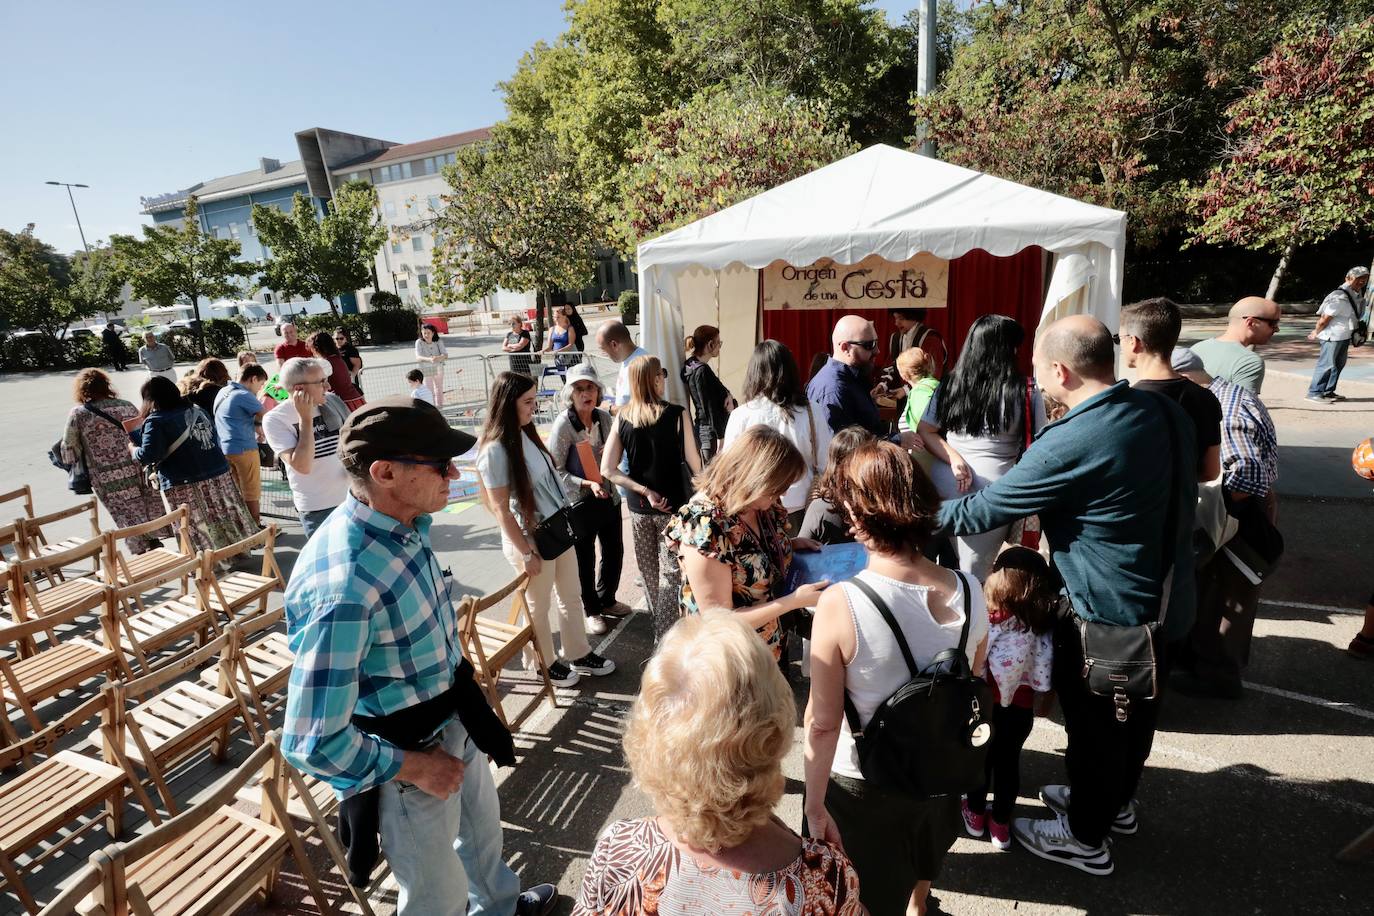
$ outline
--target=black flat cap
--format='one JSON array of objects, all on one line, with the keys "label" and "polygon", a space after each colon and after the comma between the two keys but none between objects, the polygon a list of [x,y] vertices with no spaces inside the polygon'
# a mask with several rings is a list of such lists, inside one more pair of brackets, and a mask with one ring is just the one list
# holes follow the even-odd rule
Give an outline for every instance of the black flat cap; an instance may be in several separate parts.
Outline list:
[{"label": "black flat cap", "polygon": [[345,421],[340,431],[339,450],[341,461],[347,466],[365,466],[376,460],[407,455],[445,459],[453,458],[470,450],[477,440],[473,435],[450,427],[437,407],[405,395],[400,395],[370,401],[350,415]]}]

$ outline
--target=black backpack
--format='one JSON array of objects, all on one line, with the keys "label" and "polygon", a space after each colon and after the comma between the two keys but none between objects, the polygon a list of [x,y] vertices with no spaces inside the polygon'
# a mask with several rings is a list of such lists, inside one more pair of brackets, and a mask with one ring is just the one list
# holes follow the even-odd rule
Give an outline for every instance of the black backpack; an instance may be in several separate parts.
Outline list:
[{"label": "black backpack", "polygon": [[848,580],[866,595],[890,627],[912,678],[884,701],[863,728],[846,690],[845,713],[856,747],[860,771],[871,785],[917,798],[953,795],[970,791],[982,783],[992,732],[993,693],[986,680],[972,675],[966,652],[971,615],[970,589],[964,574],[957,572],[964,600],[965,618],[957,648],[942,650],[927,668],[919,671],[901,630],[890,609],[868,585],[858,578]]}]

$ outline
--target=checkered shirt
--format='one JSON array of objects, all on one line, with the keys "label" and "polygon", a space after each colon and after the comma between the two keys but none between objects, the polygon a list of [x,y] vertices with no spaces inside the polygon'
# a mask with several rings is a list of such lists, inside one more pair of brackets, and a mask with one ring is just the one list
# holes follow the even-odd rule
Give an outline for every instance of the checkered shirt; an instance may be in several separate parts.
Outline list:
[{"label": "checkered shirt", "polygon": [[384,716],[440,695],[449,688],[462,652],[456,636],[455,612],[429,541],[430,515],[419,515],[412,529],[358,501],[351,493],[312,537],[300,553],[285,594],[289,641],[296,660],[289,680],[283,744],[284,756],[300,769],[325,781],[343,798],[393,779],[401,766],[401,750],[360,730],[351,724],[352,715]]},{"label": "checkered shirt", "polygon": [[1221,404],[1223,416],[1222,427],[1221,462],[1223,471],[1223,485],[1226,489],[1261,497],[1266,496],[1276,481],[1278,474],[1278,446],[1275,428],[1269,413],[1259,398],[1247,390],[1220,378],[1213,378],[1209,388]]}]

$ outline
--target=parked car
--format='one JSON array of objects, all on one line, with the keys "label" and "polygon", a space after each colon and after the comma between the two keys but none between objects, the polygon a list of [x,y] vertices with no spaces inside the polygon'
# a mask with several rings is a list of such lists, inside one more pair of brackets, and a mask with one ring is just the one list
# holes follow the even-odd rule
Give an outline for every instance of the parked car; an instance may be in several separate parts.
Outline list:
[{"label": "parked car", "polygon": [[199,330],[202,323],[199,319],[180,319],[171,322],[168,326],[170,329]]},{"label": "parked car", "polygon": [[90,328],[82,327],[76,328],[68,328],[62,335],[63,339],[74,339],[78,337],[91,337],[93,338],[97,336],[96,332]]}]

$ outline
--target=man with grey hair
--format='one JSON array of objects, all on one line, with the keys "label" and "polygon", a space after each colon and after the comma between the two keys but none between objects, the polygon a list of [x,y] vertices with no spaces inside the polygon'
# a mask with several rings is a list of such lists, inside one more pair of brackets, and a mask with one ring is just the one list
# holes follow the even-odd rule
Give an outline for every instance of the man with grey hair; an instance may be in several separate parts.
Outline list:
[{"label": "man with grey hair", "polygon": [[328,380],[330,369],[322,360],[296,357],[286,360],[281,369],[280,382],[291,396],[263,416],[263,431],[268,444],[284,463],[294,505],[308,539],[328,515],[343,501],[348,491],[348,478],[337,454],[339,433],[348,412],[342,400],[330,392]]},{"label": "man with grey hair", "polygon": [[156,336],[152,331],[144,332],[143,338],[146,344],[139,348],[138,355],[139,362],[143,364],[151,377],[155,375],[164,377],[175,383],[177,379],[172,351],[166,343],[159,343]]},{"label": "man with grey hair", "polygon": [[1347,272],[1344,284],[1325,297],[1317,312],[1317,323],[1307,340],[1320,342],[1320,351],[1306,398],[1310,401],[1322,403],[1346,400],[1335,392],[1340,375],[1346,364],[1351,341],[1361,316],[1364,292],[1369,280],[1369,269],[1358,265]]},{"label": "man with grey hair", "polygon": [[1262,387],[1265,371],[1265,362],[1252,348],[1267,343],[1280,327],[1281,311],[1277,303],[1263,297],[1249,296],[1238,301],[1229,311],[1227,328],[1220,336],[1194,344],[1192,349],[1203,362],[1207,372],[1214,377],[1220,377],[1259,396]]},{"label": "man with grey hair", "polygon": [[1090,690],[1085,676],[1087,652],[1081,633],[1094,624],[1097,632],[1125,637],[1148,624],[1161,623],[1151,642],[1160,682],[1167,676],[1167,645],[1188,633],[1193,621],[1195,594],[1192,531],[1197,492],[1195,432],[1186,414],[1174,401],[1114,379],[1115,354],[1110,333],[1096,318],[1078,314],[1052,323],[1038,337],[1033,356],[1036,382],[1046,394],[1070,408],[1062,418],[1045,426],[1008,474],[973,495],[944,503],[938,519],[948,535],[979,534],[1036,513],[1063,581],[1069,611],[1056,627],[1052,683],[1059,696],[1068,740],[1065,761],[1069,784],[1043,786],[1040,796],[1058,816],[1048,820],[1016,818],[1011,833],[1031,854],[1096,875],[1110,875],[1114,868],[1108,833],[1136,833],[1135,794],[1151,747],[1159,711],[1159,697],[1104,696]]}]

